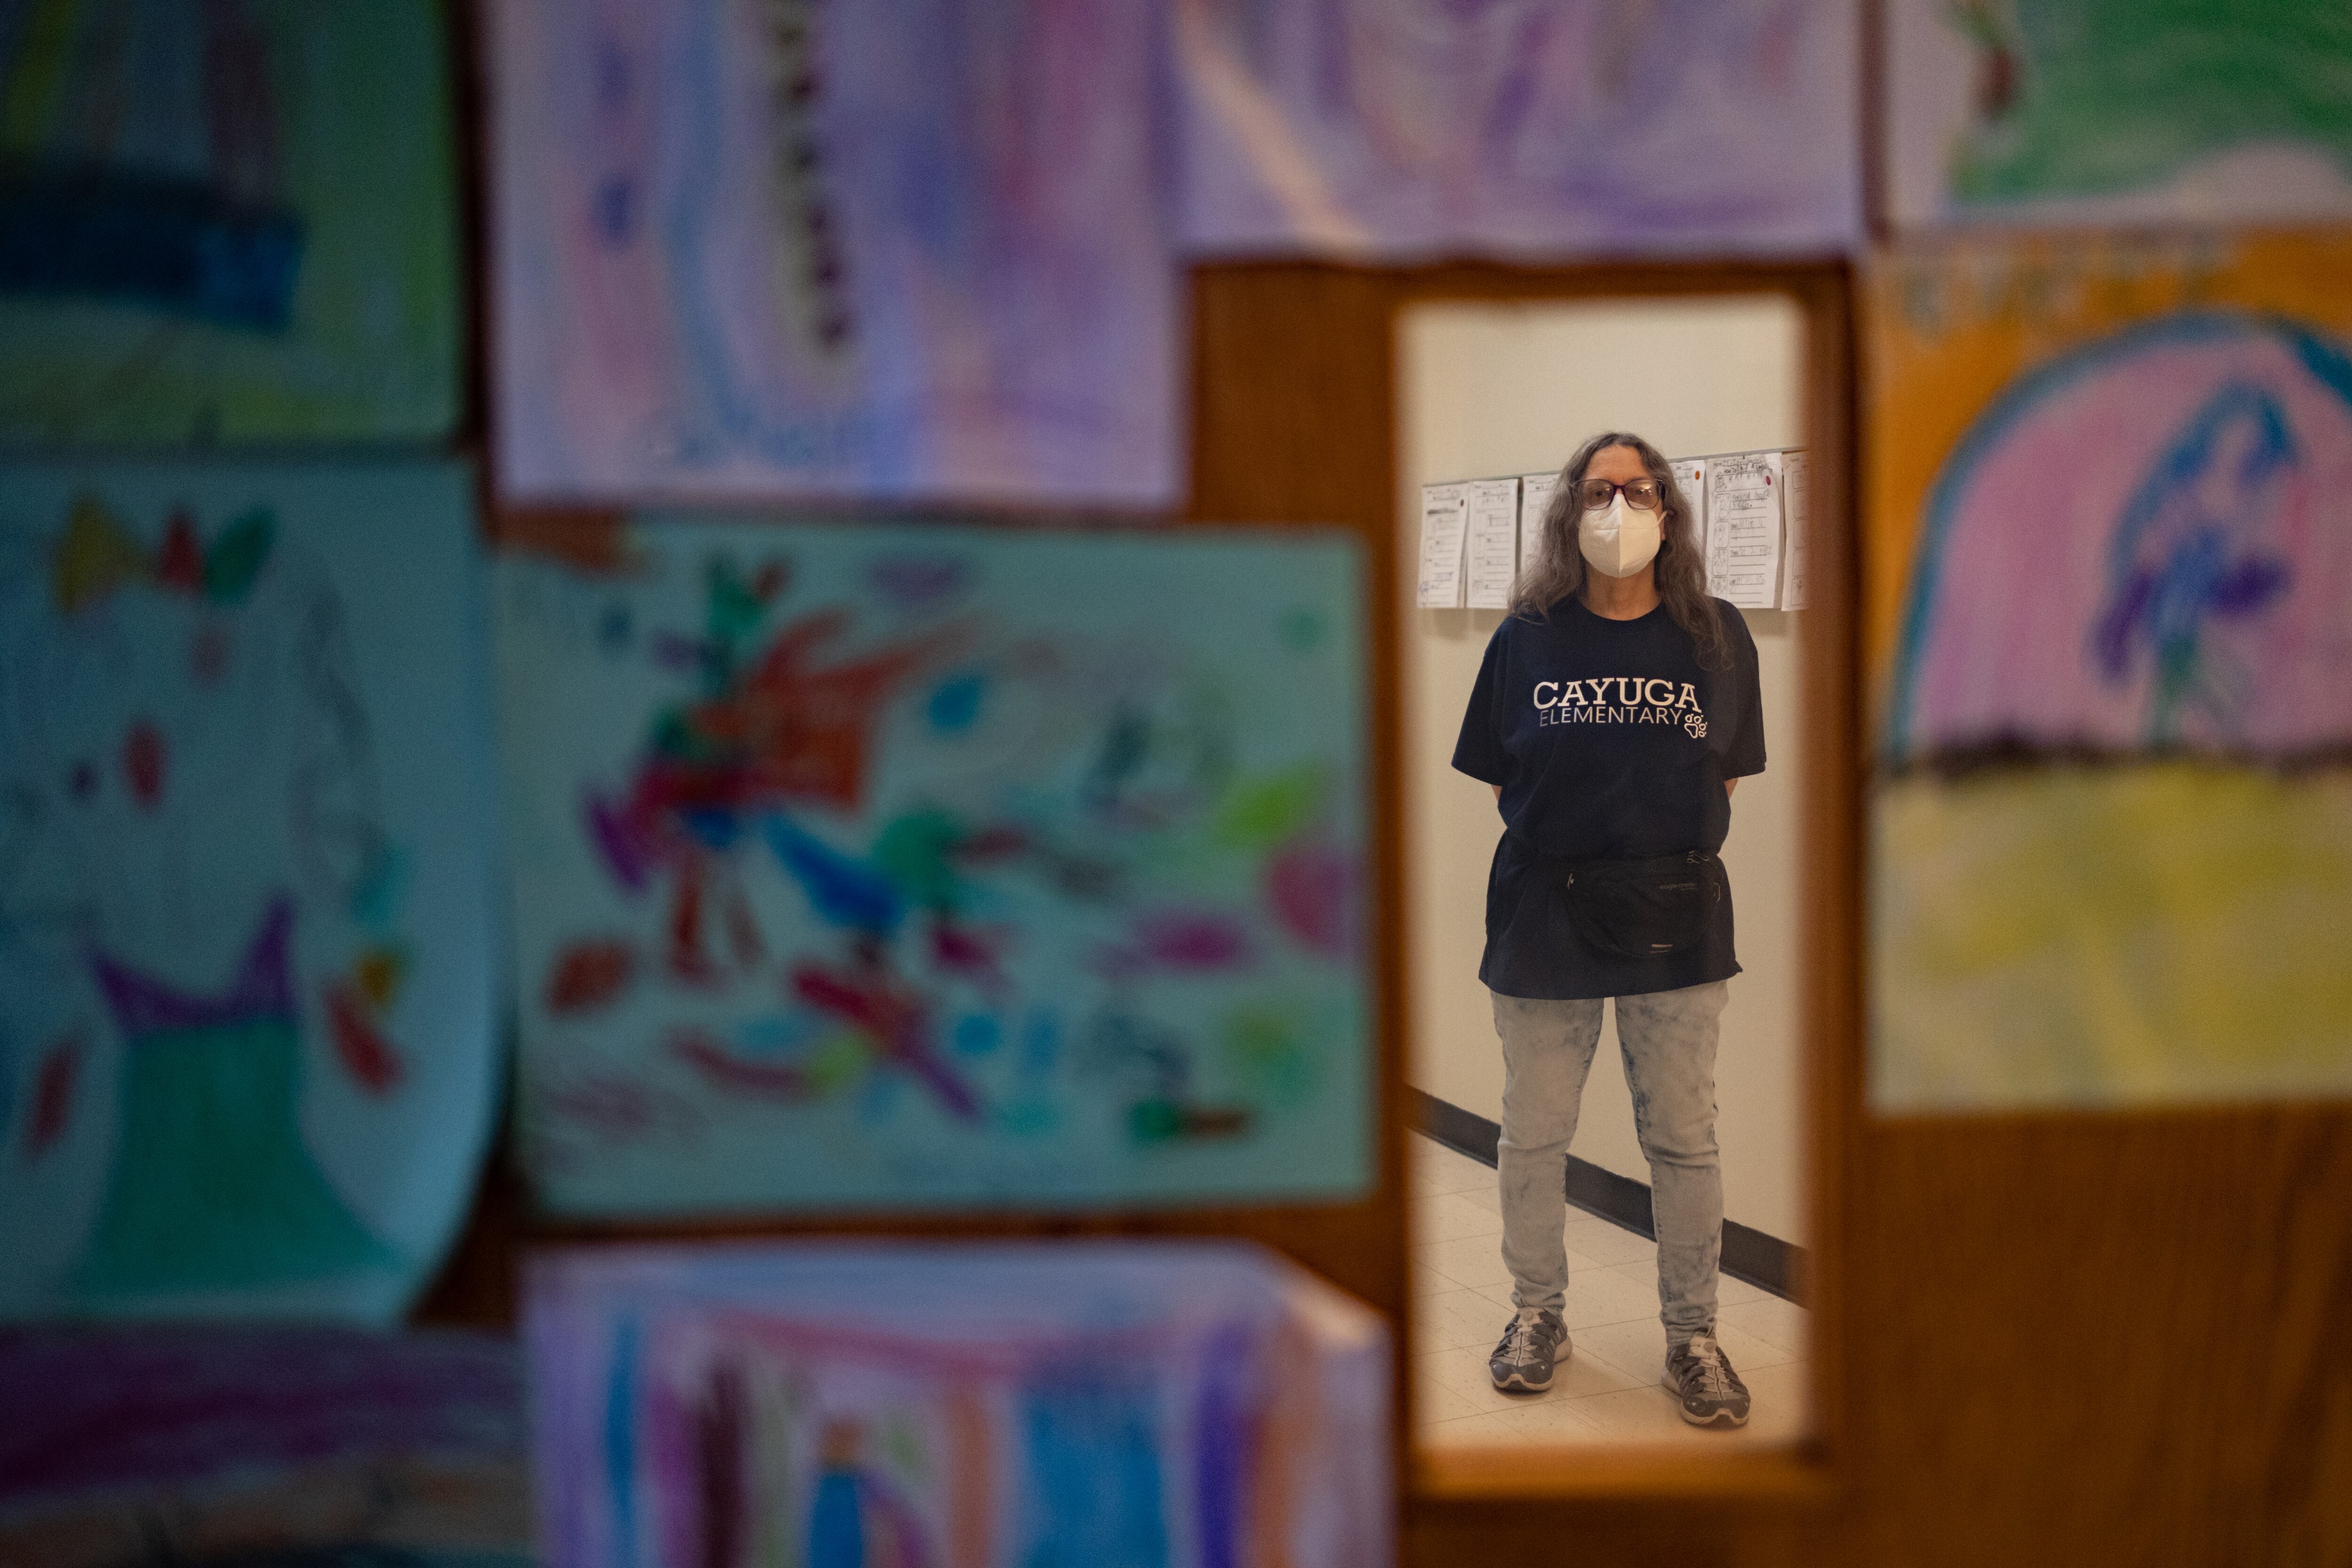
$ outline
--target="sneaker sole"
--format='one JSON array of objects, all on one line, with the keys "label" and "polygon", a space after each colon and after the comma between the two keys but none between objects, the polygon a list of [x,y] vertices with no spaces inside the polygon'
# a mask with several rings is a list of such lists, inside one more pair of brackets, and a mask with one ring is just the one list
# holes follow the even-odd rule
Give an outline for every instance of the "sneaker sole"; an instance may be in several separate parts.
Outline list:
[{"label": "sneaker sole", "polygon": [[1721,1411],[1710,1416],[1696,1416],[1677,1406],[1678,1412],[1686,1424],[1699,1427],[1727,1426],[1735,1429],[1746,1426],[1748,1416],[1737,1415],[1729,1411]]},{"label": "sneaker sole", "polygon": [[[1748,1424],[1748,1415],[1724,1409],[1705,1416],[1694,1415],[1679,1404],[1677,1398],[1676,1411],[1686,1424],[1699,1427],[1726,1426],[1736,1429]],[[1661,1386],[1678,1396],[1679,1393],[1678,1385],[1669,1377],[1661,1377]]]}]

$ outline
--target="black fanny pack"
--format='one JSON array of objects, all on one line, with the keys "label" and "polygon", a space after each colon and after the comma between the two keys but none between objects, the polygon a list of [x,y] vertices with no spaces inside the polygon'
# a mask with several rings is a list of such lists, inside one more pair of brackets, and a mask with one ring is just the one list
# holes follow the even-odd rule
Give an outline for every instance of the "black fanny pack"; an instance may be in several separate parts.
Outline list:
[{"label": "black fanny pack", "polygon": [[1556,863],[1570,918],[1580,936],[1602,952],[1634,957],[1659,957],[1679,952],[1702,942],[1728,890],[1722,862],[1713,851],[1695,850],[1651,858]]}]

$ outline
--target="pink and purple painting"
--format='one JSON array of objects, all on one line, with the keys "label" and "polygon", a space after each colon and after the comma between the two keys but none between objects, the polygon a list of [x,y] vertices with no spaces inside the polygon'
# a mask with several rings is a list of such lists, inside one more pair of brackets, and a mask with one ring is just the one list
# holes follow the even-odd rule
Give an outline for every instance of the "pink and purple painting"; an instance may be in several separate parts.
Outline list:
[{"label": "pink and purple painting", "polygon": [[2336,339],[2281,318],[2218,310],[2178,314],[2126,329],[2024,375],[1968,431],[1929,492],[1897,654],[1887,744],[1893,757],[1990,748],[2168,751],[2284,758],[2343,749],[2352,735],[2352,530],[2342,523],[2352,489],[2352,360]]},{"label": "pink and purple painting", "polygon": [[593,560],[509,552],[497,565],[496,617],[516,945],[525,1160],[547,1205],[572,1214],[1135,1203],[1346,1194],[1370,1179],[1371,1049],[1364,967],[1363,688],[1358,556],[1338,535],[1195,530],[1157,538],[934,525],[816,526],[669,519],[637,522]]},{"label": "pink and purple painting", "polygon": [[832,5],[806,0],[499,0],[487,7],[494,162],[499,485],[509,496],[652,501],[824,497],[1162,507],[1181,487],[1181,278],[1163,231],[1161,157],[1153,145],[1154,7],[904,0]]},{"label": "pink and purple painting", "polygon": [[814,1568],[980,1568],[1087,1563],[1143,1568],[1352,1568],[1391,1561],[1387,1331],[1376,1314],[1268,1253],[1233,1245],[787,1246],[576,1251],[541,1259],[530,1278],[527,1331],[544,1562],[551,1568],[682,1568],[709,1563],[791,1563]]},{"label": "pink and purple painting", "polygon": [[0,1425],[0,1562],[51,1568],[120,1568],[126,1563],[201,1563],[215,1568],[529,1568],[530,1549],[521,1358],[511,1340],[446,1331],[393,1334],[331,1328],[183,1328],[0,1330],[0,1387],[7,1390],[8,1419]]},{"label": "pink and purple painting", "polygon": [[1543,260],[1591,255],[1815,254],[1851,247],[1861,235],[1859,9],[1851,0],[1664,0],[1632,5],[1600,0],[1335,0],[1309,5],[1274,0],[1176,0],[1170,7],[1180,150],[1177,234],[1191,255],[1300,255],[1398,260],[1478,255]]}]

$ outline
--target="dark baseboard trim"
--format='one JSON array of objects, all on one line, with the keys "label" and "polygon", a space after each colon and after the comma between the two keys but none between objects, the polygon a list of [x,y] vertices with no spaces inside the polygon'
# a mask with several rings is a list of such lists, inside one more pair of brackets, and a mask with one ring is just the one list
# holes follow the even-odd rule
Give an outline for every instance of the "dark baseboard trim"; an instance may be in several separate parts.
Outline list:
[{"label": "dark baseboard trim", "polygon": [[[1724,1272],[1791,1302],[1803,1304],[1804,1249],[1728,1219],[1723,1225],[1720,1267]],[[1654,1238],[1650,1187],[1570,1155],[1566,1163],[1566,1197],[1570,1204],[1643,1237]],[[1414,1130],[1491,1168],[1497,1163],[1498,1124],[1413,1088],[1407,1088],[1409,1111]]]}]

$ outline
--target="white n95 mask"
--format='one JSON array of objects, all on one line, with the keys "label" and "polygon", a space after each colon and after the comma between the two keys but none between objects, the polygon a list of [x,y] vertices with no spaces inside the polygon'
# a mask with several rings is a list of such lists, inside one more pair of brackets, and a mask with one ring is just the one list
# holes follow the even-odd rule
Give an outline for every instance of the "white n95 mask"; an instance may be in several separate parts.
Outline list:
[{"label": "white n95 mask", "polygon": [[1638,574],[1655,557],[1662,542],[1663,510],[1644,510],[1629,507],[1622,492],[1604,509],[1583,511],[1579,523],[1580,552],[1594,569],[1615,579]]}]

